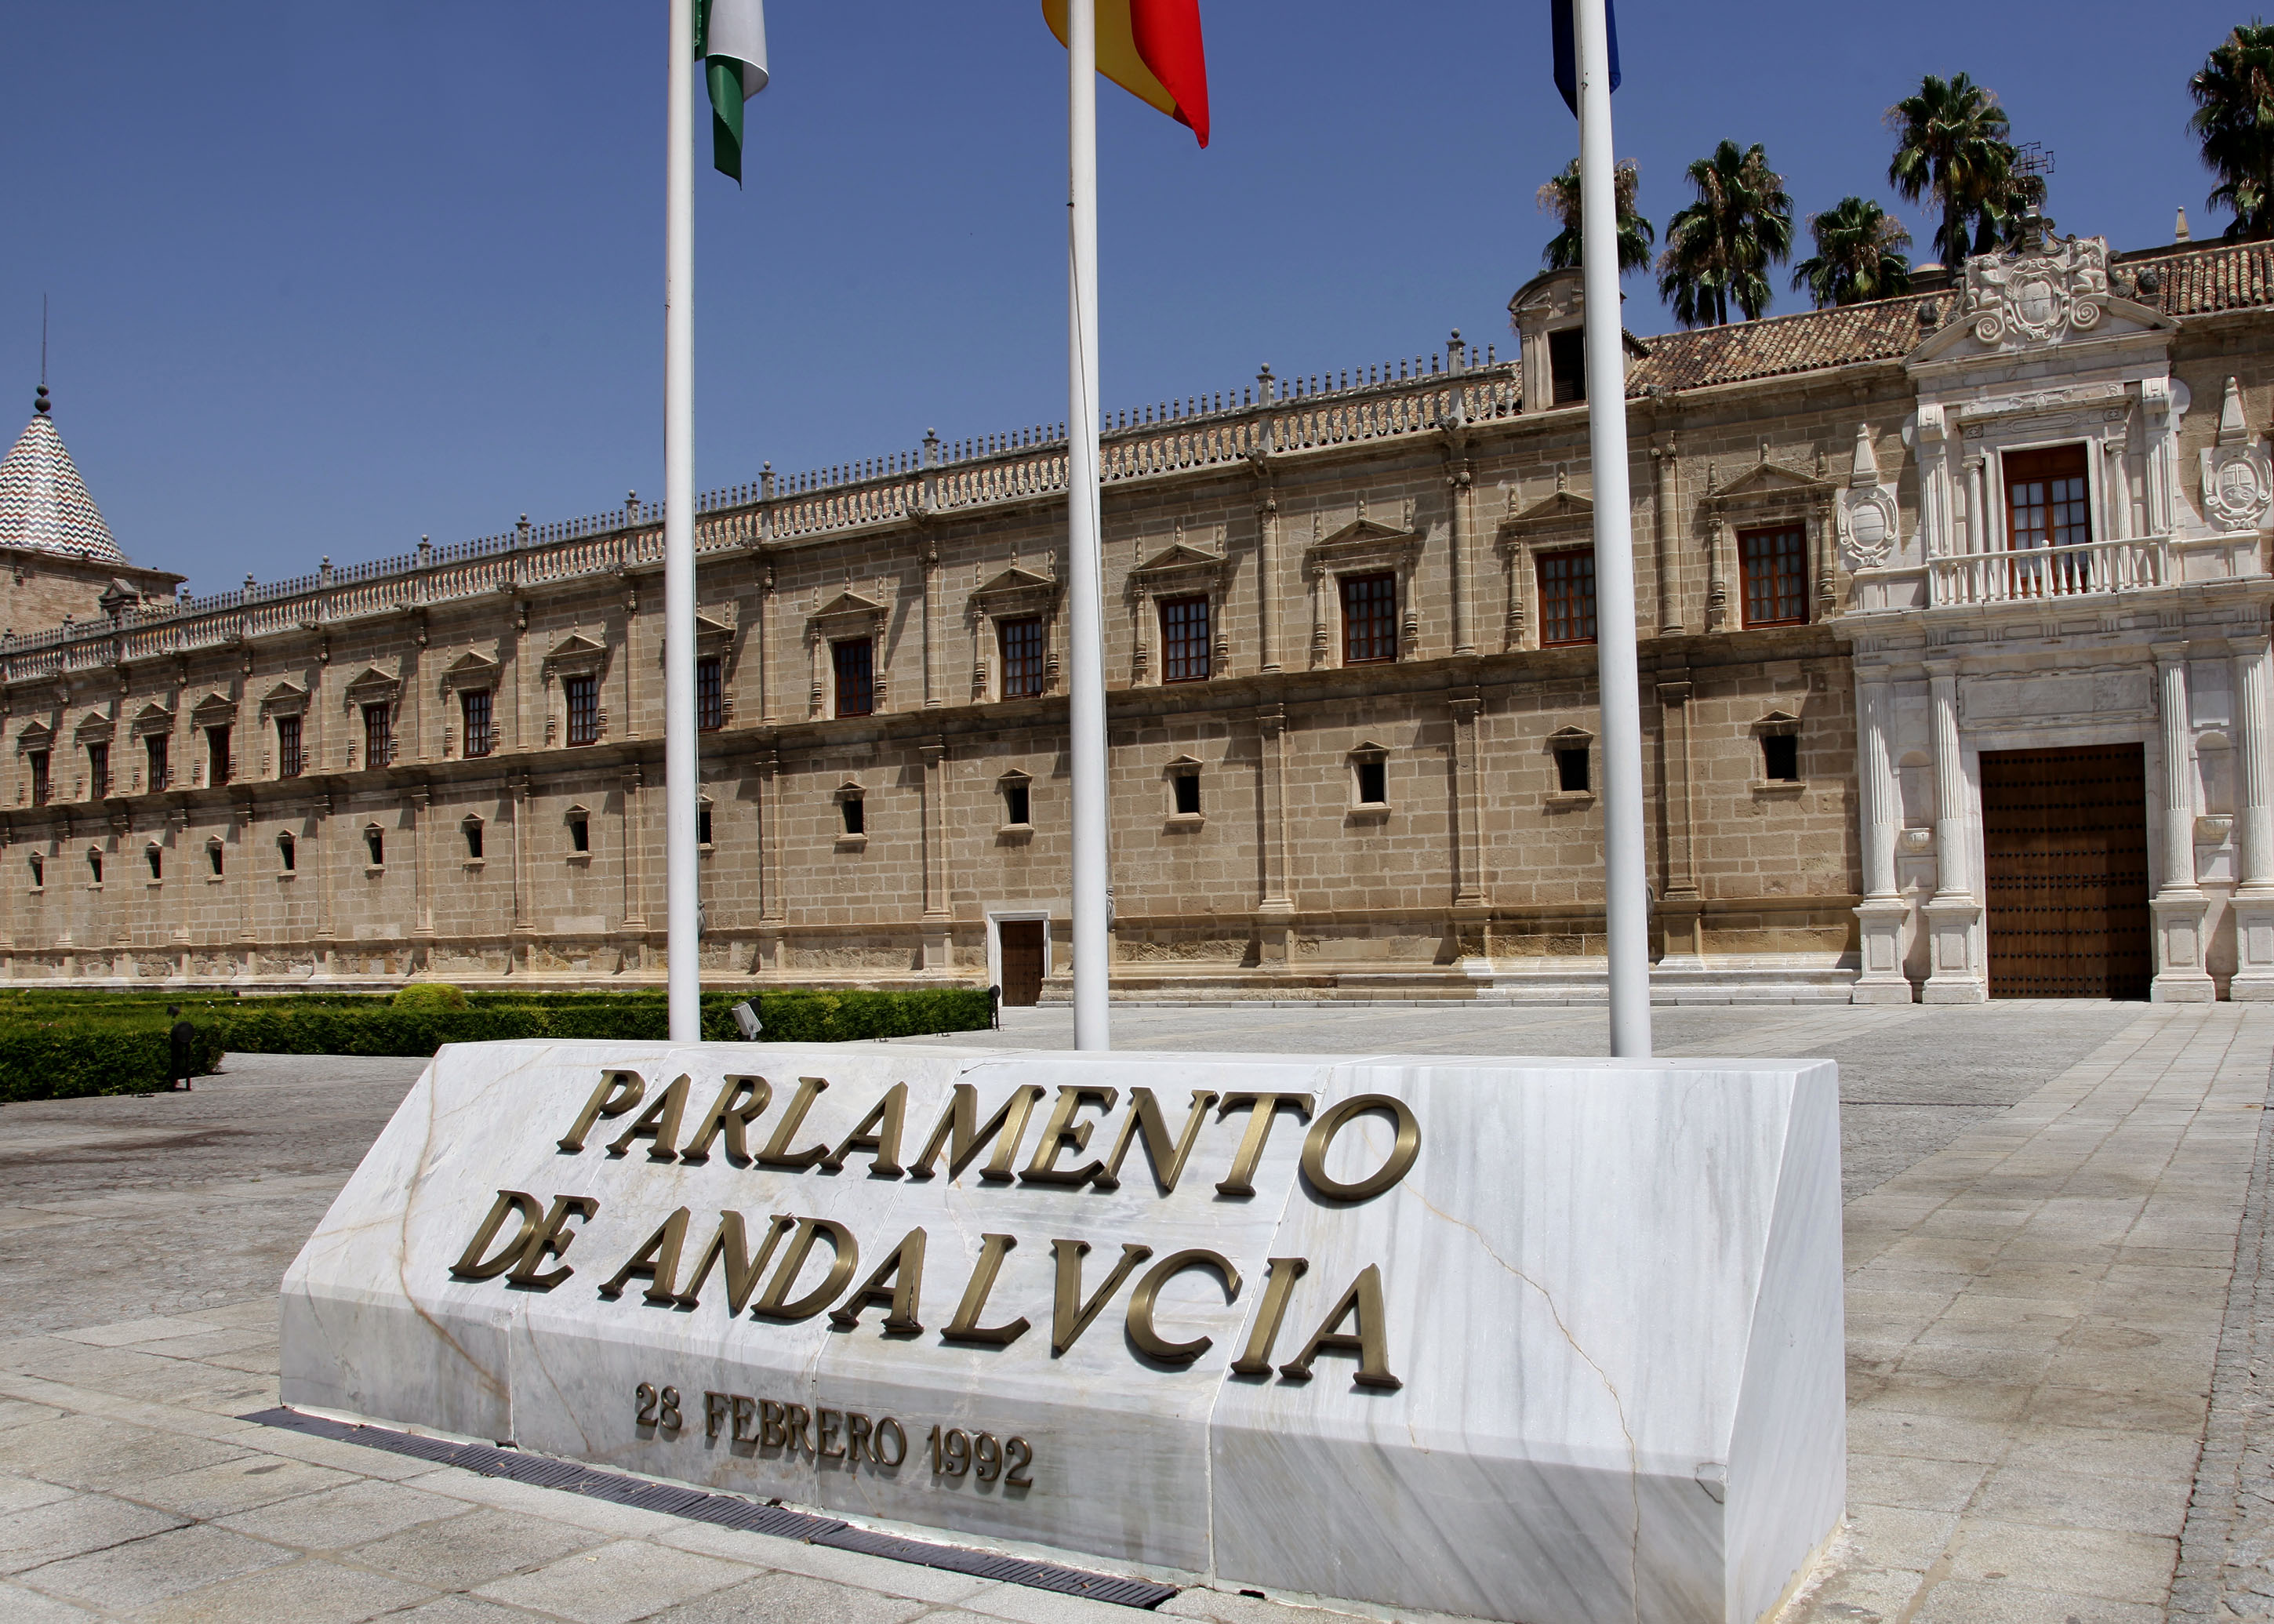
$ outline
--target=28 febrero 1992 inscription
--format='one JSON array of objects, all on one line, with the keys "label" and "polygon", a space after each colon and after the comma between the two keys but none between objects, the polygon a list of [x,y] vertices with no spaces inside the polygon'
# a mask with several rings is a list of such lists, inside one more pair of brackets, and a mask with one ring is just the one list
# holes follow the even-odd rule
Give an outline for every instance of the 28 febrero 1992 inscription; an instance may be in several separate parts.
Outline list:
[{"label": "28 febrero 1992 inscription", "polygon": [[[764,1455],[803,1455],[815,1461],[842,1461],[846,1470],[870,1469],[894,1473],[908,1458],[908,1433],[902,1423],[892,1415],[874,1419],[864,1412],[706,1389],[704,1395],[704,1441],[713,1446],[725,1432],[731,1447]],[[968,1474],[983,1485],[999,1481],[1008,1489],[1030,1489],[1034,1449],[1022,1435],[998,1439],[991,1432],[972,1432],[933,1423],[927,1441],[933,1476],[955,1483]],[[677,1387],[641,1381],[635,1386],[636,1426],[643,1437],[679,1438],[685,1427],[681,1395]]]},{"label": "28 febrero 1992 inscription", "polygon": [[[727,1074],[707,1109],[690,1096],[695,1079],[683,1072],[655,1093],[638,1070],[607,1066],[556,1147],[562,1158],[582,1158],[597,1126],[631,1117],[603,1153],[616,1161],[644,1147],[647,1162],[704,1164],[716,1149],[733,1167],[827,1177],[863,1156],[870,1179],[921,1181],[975,1169],[980,1189],[1119,1190],[1123,1168],[1140,1146],[1162,1196],[1175,1192],[1212,1110],[1219,1122],[1244,1111],[1243,1131],[1215,1195],[1247,1200],[1274,1128],[1287,1115],[1308,1124],[1299,1162],[1302,1184],[1321,1205],[1347,1206],[1374,1199],[1403,1180],[1420,1152],[1419,1124],[1405,1101],[1381,1094],[1348,1096],[1318,1111],[1311,1093],[1194,1091],[1178,1127],[1149,1087],[1132,1087],[1118,1123],[1119,1089],[1087,1084],[1059,1086],[1031,1156],[1020,1166],[1027,1127],[1050,1091],[1035,1084],[1017,1086],[983,1117],[976,1086],[958,1081],[920,1154],[902,1163],[909,1085],[893,1083],[839,1140],[798,1145],[828,1079],[800,1076],[760,1145],[754,1127],[776,1102],[776,1086],[764,1076]],[[875,1310],[885,1335],[904,1341],[922,1334],[927,1230],[910,1229],[856,1285],[863,1247],[849,1225],[831,1217],[719,1209],[714,1224],[681,1206],[597,1289],[610,1303],[639,1285],[638,1302],[656,1309],[695,1310],[712,1280],[721,1281],[730,1316],[793,1324],[825,1312],[837,1330],[853,1332]],[[1156,1259],[1150,1245],[1125,1241],[1112,1263],[1089,1270],[1090,1242],[1054,1237],[1050,1353],[1062,1357],[1133,1279],[1123,1319],[1126,1342],[1151,1369],[1184,1369],[1213,1345],[1207,1335],[1178,1340],[1156,1322],[1163,1289],[1186,1272],[1213,1274],[1229,1304],[1243,1290],[1241,1270],[1215,1249],[1188,1246]],[[1321,1356],[1353,1357],[1356,1387],[1395,1390],[1379,1266],[1363,1267],[1288,1361],[1275,1357],[1283,1322],[1307,1258],[1268,1259],[1259,1306],[1231,1376],[1308,1381]],[[463,1283],[498,1280],[518,1290],[550,1292],[576,1272],[561,1259],[600,1206],[592,1195],[501,1190],[448,1273]],[[989,1307],[1014,1233],[987,1230],[939,1341],[968,1347],[1005,1347],[1033,1328],[1029,1317]],[[1339,1178],[1328,1169],[1338,1134],[1367,1114],[1388,1117],[1395,1131],[1389,1153],[1369,1173]],[[1111,1129],[1111,1152],[1075,1166],[1098,1128]],[[816,1281],[809,1267],[825,1245],[829,1261]],[[932,1447],[943,1463],[953,1452],[944,1434]]]}]

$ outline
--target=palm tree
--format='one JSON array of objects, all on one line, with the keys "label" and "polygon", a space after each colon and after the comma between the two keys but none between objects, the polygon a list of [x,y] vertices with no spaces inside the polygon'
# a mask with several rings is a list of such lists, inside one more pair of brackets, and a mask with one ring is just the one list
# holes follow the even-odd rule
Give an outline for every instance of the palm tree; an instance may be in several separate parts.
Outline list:
[{"label": "palm tree", "polygon": [[2008,139],[2010,124],[1994,94],[1959,72],[1946,81],[1931,75],[1924,77],[1919,91],[1887,109],[1885,122],[1898,136],[1888,179],[1903,199],[1915,202],[1929,193],[1940,203],[1944,216],[1932,244],[1943,264],[1954,268],[1962,262],[1977,234],[1969,232],[1969,222],[1979,224],[1980,251],[1987,251],[2005,230],[2003,204],[2014,192],[2014,149]]},{"label": "palm tree", "polygon": [[2200,139],[2203,162],[2221,181],[2207,199],[2211,207],[2232,209],[2235,217],[2224,234],[2227,240],[2258,240],[2274,237],[2274,27],[2256,20],[2236,27],[2189,81],[2189,90],[2198,106],[2188,123]]},{"label": "palm tree", "polygon": [[1900,251],[1911,244],[1909,231],[1875,201],[1849,195],[1829,210],[1809,218],[1817,253],[1795,266],[1792,288],[1808,292],[1818,310],[1904,294],[1911,289],[1909,260]]},{"label": "palm tree", "polygon": [[[1581,263],[1581,205],[1578,161],[1575,159],[1537,191],[1539,208],[1555,213],[1563,229],[1543,250],[1543,260],[1549,270],[1577,267]],[[1635,211],[1639,170],[1631,159],[1615,165],[1614,184],[1618,229],[1617,258],[1620,274],[1649,267],[1655,233],[1651,224]]]},{"label": "palm tree", "polygon": [[1773,295],[1766,274],[1769,263],[1788,258],[1792,243],[1792,204],[1780,175],[1769,169],[1760,144],[1741,150],[1734,141],[1723,139],[1710,156],[1692,162],[1685,172],[1698,199],[1670,219],[1659,265],[1660,294],[1670,301],[1675,318],[1687,327],[1727,324],[1733,301],[1748,320],[1759,318]]}]

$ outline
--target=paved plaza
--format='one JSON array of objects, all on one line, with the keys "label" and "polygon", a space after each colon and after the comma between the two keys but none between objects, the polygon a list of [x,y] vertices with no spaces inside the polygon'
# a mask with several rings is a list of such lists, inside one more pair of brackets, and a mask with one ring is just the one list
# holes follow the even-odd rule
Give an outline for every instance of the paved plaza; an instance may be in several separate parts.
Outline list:
[{"label": "paved plaza", "polygon": [[[1829,1561],[1788,1619],[1875,1624],[2148,1624],[2151,1620],[2274,1619],[2274,1350],[2257,1304],[2274,1256],[2265,1121],[2274,1008],[2004,1003],[1978,1008],[1674,1009],[1657,1012],[1661,1054],[1828,1056],[1841,1064],[1849,1331],[1849,1518]],[[276,1402],[276,1285],[285,1267],[420,1068],[415,1061],[236,1056],[192,1094],[0,1107],[0,1620],[830,1620],[832,1624],[1126,1620],[1124,1608],[668,1516],[242,1421]],[[1545,1055],[1602,1053],[1600,1010],[1347,1006],[1132,1007],[1116,1018],[1120,1047],[1224,1051]],[[1231,1624],[1285,1624],[1321,1616],[1247,1598],[1186,1590],[1162,1611]],[[952,1039],[959,1046],[1063,1047],[1064,1011],[1010,1011],[1005,1032]]]}]

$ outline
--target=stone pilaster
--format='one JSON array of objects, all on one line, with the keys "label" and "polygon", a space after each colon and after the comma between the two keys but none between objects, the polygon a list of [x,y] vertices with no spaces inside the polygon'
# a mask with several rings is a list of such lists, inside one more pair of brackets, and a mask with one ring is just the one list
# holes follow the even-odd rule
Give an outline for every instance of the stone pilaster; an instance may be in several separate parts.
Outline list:
[{"label": "stone pilaster", "polygon": [[648,892],[646,852],[647,824],[644,772],[636,766],[625,772],[621,781],[621,808],[620,831],[623,893],[621,927],[626,933],[644,932],[647,927],[645,906]]},{"label": "stone pilaster", "polygon": [[426,784],[412,786],[406,796],[414,845],[417,924],[413,934],[421,938],[432,938],[434,935],[431,840],[432,791]]},{"label": "stone pilaster", "polygon": [[[1675,960],[1674,967],[1702,968],[1702,902],[1695,875],[1695,823],[1690,705],[1695,689],[1686,669],[1677,669],[1655,685],[1660,710],[1660,819],[1666,843],[1666,870],[1658,914],[1663,934],[1661,966]],[[1659,466],[1661,485],[1667,479],[1664,462]]]},{"label": "stone pilaster", "polygon": [[1860,831],[1864,898],[1857,908],[1862,966],[1849,999],[1854,1004],[1907,1004],[1913,1000],[1913,989],[1904,972],[1901,936],[1911,910],[1897,888],[1894,850],[1901,801],[1889,746],[1890,683],[1883,673],[1856,680],[1859,719],[1857,743]]},{"label": "stone pilaster", "polygon": [[1478,755],[1478,721],[1482,702],[1478,691],[1472,689],[1455,695],[1448,703],[1453,723],[1456,795],[1455,913],[1481,912],[1487,904],[1484,882],[1484,854],[1481,820],[1482,798]]},{"label": "stone pilaster", "polygon": [[1937,802],[1935,830],[1938,886],[1934,896],[1924,906],[1930,944],[1928,981],[1921,990],[1922,1001],[1931,1004],[1985,1002],[1988,990],[1979,953],[1982,902],[1969,882],[1968,857],[1970,840],[1969,800],[1958,724],[1957,680],[1955,672],[1946,667],[1930,672]]},{"label": "stone pilaster", "polygon": [[2158,710],[2163,771],[2163,834],[2158,890],[2151,904],[2155,920],[2156,973],[2150,992],[2153,1002],[2210,1002],[2215,997],[2215,987],[2205,968],[2202,936],[2209,900],[2196,883],[2194,853],[2193,736],[2188,710],[2187,670],[2184,647],[2157,649]]},{"label": "stone pilaster", "polygon": [[2236,1001],[2274,1001],[2274,740],[2270,740],[2270,649],[2266,634],[2259,633],[2233,655],[2234,731],[2239,759],[2238,820],[2240,871],[2232,906],[2235,916],[2237,965],[2229,996]]},{"label": "stone pilaster", "polygon": [[1654,444],[1650,451],[1654,466],[1653,538],[1658,619],[1661,635],[1676,635],[1683,631],[1677,572],[1675,564],[1677,530],[1678,457],[1676,437],[1668,433],[1662,446]]},{"label": "stone pilaster", "polygon": [[922,761],[922,969],[927,974],[945,974],[952,968],[952,919],[946,846],[947,752],[945,740],[934,740],[918,747]]},{"label": "stone pilaster", "polygon": [[784,867],[784,842],[781,823],[779,757],[770,745],[759,749],[753,763],[758,783],[760,870],[760,893],[757,969],[776,973],[787,968],[784,941],[787,922]]},{"label": "stone pilaster", "polygon": [[1261,969],[1284,973],[1289,966],[1292,951],[1294,907],[1287,889],[1284,741],[1286,720],[1284,706],[1271,706],[1259,711],[1260,827],[1258,832],[1262,858],[1262,892],[1255,914]]}]

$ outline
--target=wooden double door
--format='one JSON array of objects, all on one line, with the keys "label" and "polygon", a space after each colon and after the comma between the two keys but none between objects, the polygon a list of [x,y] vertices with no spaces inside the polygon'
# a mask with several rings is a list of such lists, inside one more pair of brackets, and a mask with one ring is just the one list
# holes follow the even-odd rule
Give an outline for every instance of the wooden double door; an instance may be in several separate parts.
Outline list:
[{"label": "wooden double door", "polygon": [[1990,996],[1998,997],[2075,997],[2145,999],[2153,973],[2143,748],[2135,744],[1983,753],[1980,761]]},{"label": "wooden double door", "polygon": [[1046,967],[1045,936],[1047,922],[1041,920],[1006,920],[998,921],[1001,1001],[1005,1006],[1026,1007],[1038,1004]]}]

